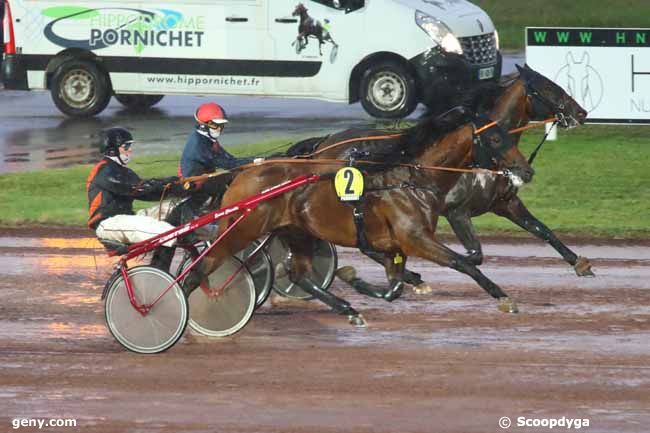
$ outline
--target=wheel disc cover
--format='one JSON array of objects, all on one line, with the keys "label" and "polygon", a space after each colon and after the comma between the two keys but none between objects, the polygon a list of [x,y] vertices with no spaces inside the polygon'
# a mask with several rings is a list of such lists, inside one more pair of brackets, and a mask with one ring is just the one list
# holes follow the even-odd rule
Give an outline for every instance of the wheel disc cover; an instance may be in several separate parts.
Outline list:
[{"label": "wheel disc cover", "polygon": [[[312,273],[307,276],[316,284],[324,290],[328,288],[333,280],[336,268],[336,251],[334,246],[329,242],[318,240],[313,251],[312,264]],[[291,266],[291,253],[279,238],[273,238],[269,243],[267,247],[267,251],[276,270],[283,270],[285,274]],[[273,286],[273,290],[283,296],[296,299],[312,299],[312,297],[289,279],[288,275],[281,276],[275,275]]]},{"label": "wheel disc cover", "polygon": [[[219,296],[211,298],[199,287],[191,293],[189,299],[190,317],[189,324],[192,329],[206,336],[221,337],[233,334],[242,328],[249,320],[254,310],[256,299],[254,284],[249,272],[244,268],[232,281]],[[241,262],[234,258],[224,260],[221,266],[212,272],[208,278],[210,287],[214,289],[219,288],[241,266]]]},{"label": "wheel disc cover", "polygon": [[[156,353],[165,349],[176,341],[184,331],[187,318],[187,305],[185,301],[183,292],[177,284],[163,296],[147,315],[142,315],[134,309],[130,302],[125,283],[123,278],[119,278],[112,284],[118,286],[110,290],[106,302],[106,315],[107,323],[116,339],[127,348],[139,353]],[[142,304],[148,304],[154,301],[173,281],[172,277],[158,270],[147,267],[142,267],[129,270],[129,278],[133,287],[137,301]]]}]

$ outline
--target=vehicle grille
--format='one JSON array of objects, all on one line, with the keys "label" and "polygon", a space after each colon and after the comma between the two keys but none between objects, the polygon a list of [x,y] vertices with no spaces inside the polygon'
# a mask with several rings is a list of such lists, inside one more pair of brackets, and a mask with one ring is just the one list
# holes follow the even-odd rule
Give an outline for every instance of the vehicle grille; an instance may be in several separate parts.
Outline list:
[{"label": "vehicle grille", "polygon": [[461,44],[463,49],[463,55],[472,65],[479,65],[494,64],[497,60],[497,51],[495,35],[492,33],[478,36],[459,38]]}]

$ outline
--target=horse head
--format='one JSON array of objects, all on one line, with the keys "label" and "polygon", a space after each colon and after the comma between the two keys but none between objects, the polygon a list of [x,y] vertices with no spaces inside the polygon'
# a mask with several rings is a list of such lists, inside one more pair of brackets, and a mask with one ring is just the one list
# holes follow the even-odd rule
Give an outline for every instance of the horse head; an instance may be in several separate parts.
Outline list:
[{"label": "horse head", "polygon": [[307,12],[307,8],[305,7],[303,3],[298,3],[300,4],[297,4],[292,14],[292,16],[302,16],[302,14]]},{"label": "horse head", "polygon": [[492,169],[496,166],[500,167],[511,180],[513,184],[518,187],[531,181],[534,174],[534,170],[529,163],[527,159],[521,152],[510,134],[505,130],[500,127],[495,125],[480,133],[474,141],[473,154],[474,165],[480,168]]},{"label": "horse head", "polygon": [[535,71],[527,65],[523,67],[516,65],[519,72],[527,93],[529,105],[529,114],[532,120],[543,120],[550,117],[554,117],[558,120],[558,124],[564,128],[572,128],[584,123],[587,116],[587,111],[579,104],[566,92],[558,85],[543,75]]}]

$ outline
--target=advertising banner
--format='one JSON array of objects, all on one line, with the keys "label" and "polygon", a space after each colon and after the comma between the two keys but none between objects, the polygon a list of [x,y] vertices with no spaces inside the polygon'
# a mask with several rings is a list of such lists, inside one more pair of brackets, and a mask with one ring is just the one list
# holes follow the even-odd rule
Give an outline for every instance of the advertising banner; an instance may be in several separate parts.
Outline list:
[{"label": "advertising banner", "polygon": [[650,123],[650,29],[564,28],[529,27],[526,31],[526,59],[529,66],[551,79],[561,86],[570,94],[589,112],[588,123]]}]

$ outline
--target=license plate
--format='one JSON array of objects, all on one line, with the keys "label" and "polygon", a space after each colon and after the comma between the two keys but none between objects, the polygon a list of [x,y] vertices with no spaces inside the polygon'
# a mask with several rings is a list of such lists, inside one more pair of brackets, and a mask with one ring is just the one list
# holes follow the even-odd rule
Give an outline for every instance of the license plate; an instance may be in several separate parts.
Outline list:
[{"label": "license plate", "polygon": [[478,70],[478,79],[481,80],[489,79],[494,77],[494,67],[490,67],[486,68],[482,68]]}]

